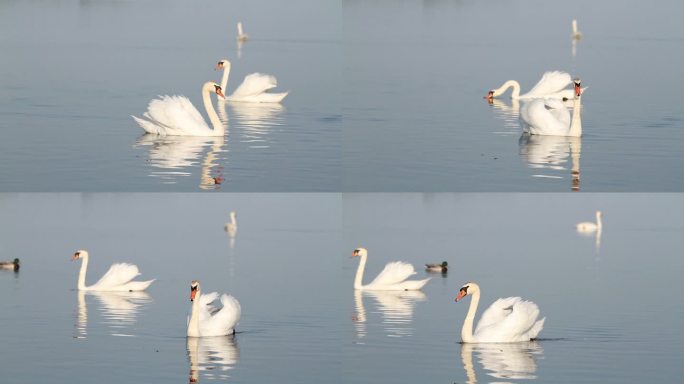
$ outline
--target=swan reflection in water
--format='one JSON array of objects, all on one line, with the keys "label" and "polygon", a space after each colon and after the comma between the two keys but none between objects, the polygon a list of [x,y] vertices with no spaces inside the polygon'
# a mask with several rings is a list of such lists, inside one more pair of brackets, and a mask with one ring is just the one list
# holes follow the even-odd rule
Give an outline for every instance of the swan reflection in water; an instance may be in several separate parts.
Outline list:
[{"label": "swan reflection in water", "polygon": [[139,312],[148,304],[152,302],[151,297],[145,291],[123,292],[85,291],[78,291],[77,295],[78,303],[78,311],[74,338],[86,338],[88,326],[88,312],[86,299],[86,295],[90,295],[98,301],[100,305],[98,309],[101,314],[103,319],[102,324],[109,327],[112,336],[136,336],[130,333],[130,329],[136,323]]},{"label": "swan reflection in water", "polygon": [[398,337],[411,336],[413,333],[412,321],[414,309],[416,302],[426,300],[426,295],[420,291],[370,291],[354,290],[354,298],[356,309],[356,314],[352,317],[356,331],[356,335],[358,339],[364,338],[367,333],[367,313],[363,303],[364,296],[371,297],[375,300],[377,310],[371,310],[371,313],[379,313],[382,317],[382,326],[388,337]]},{"label": "swan reflection in water", "polygon": [[494,116],[497,118],[504,121],[504,125],[505,131],[501,132],[494,132],[498,134],[511,135],[518,135],[521,129],[519,120],[520,102],[518,99],[511,99],[511,104],[509,105],[500,99],[493,98],[486,101],[493,107]]},{"label": "swan reflection in water", "polygon": [[575,137],[535,135],[523,134],[519,140],[519,153],[521,158],[528,163],[529,167],[536,170],[538,173],[531,176],[541,178],[549,178],[560,179],[564,178],[563,174],[567,171],[568,155],[571,162],[570,167],[571,191],[580,191],[580,168],[581,146],[581,138]]},{"label": "swan reflection in water", "polygon": [[[249,148],[254,149],[271,148],[272,140],[269,136],[273,127],[284,125],[284,117],[280,114],[284,111],[284,107],[278,103],[257,103],[231,102],[225,104],[229,105],[236,123],[235,127],[240,128],[240,132],[242,132],[240,141],[247,144]],[[219,105],[219,111],[223,107]]]},{"label": "swan reflection in water", "polygon": [[206,337],[187,337],[187,351],[190,364],[190,371],[189,382],[194,383],[199,382],[200,376],[209,380],[224,380],[230,378],[229,371],[233,369],[239,359],[239,349],[234,335],[228,336]]},{"label": "swan reflection in water", "polygon": [[[162,136],[147,134],[138,138],[135,147],[148,147],[148,164],[154,169],[150,172],[150,176],[160,178],[163,184],[175,184],[178,177],[188,177],[192,175],[191,167],[201,166],[199,188],[204,189],[218,189],[224,180],[223,167],[219,165],[217,161],[225,140],[225,136],[211,137],[183,136]],[[206,153],[200,163],[200,161],[206,148]]]},{"label": "swan reflection in water", "polygon": [[534,341],[529,342],[507,343],[465,343],[461,344],[461,359],[468,379],[467,384],[474,384],[478,382],[472,357],[473,352],[475,352],[480,363],[487,374],[497,379],[512,380],[536,379],[537,366],[536,361],[539,358],[543,358],[543,349],[538,343]]}]

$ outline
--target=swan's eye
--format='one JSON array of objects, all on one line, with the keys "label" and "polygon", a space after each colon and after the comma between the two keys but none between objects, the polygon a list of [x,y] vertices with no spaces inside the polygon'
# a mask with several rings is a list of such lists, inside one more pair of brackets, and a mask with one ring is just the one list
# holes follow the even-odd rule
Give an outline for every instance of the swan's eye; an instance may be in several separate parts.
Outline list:
[{"label": "swan's eye", "polygon": [[193,285],[195,286],[191,286],[191,291],[196,291],[197,289],[197,285]]}]

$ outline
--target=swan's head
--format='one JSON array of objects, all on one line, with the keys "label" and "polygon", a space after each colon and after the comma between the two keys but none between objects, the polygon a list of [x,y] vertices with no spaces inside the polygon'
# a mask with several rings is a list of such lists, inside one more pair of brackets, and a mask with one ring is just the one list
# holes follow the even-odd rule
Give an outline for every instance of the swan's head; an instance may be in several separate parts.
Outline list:
[{"label": "swan's head", "polygon": [[581,79],[578,77],[573,80],[576,97],[580,97],[581,95]]},{"label": "swan's head", "polygon": [[461,300],[466,296],[470,294],[471,295],[479,291],[479,287],[476,283],[472,282],[467,282],[461,287],[457,296],[455,299],[456,303],[457,302]]},{"label": "swan's head", "polygon": [[236,212],[235,211],[231,211],[230,213],[230,217],[232,218],[236,218],[237,216]]},{"label": "swan's head", "polygon": [[195,298],[200,289],[199,281],[195,280],[194,279],[191,283],[191,289],[190,300],[193,301],[194,301]]},{"label": "swan's head", "polygon": [[226,59],[222,59],[216,64],[215,69],[216,70],[227,68],[229,69],[231,65],[230,61]]},{"label": "swan's head", "polygon": [[355,249],[352,254],[352,258],[353,257],[367,256],[367,249],[361,247],[356,249]]},{"label": "swan's head", "polygon": [[596,217],[598,218],[602,218],[602,211],[596,211]]},{"label": "swan's head", "polygon": [[486,96],[484,98],[491,104],[493,103],[494,95],[495,91],[494,90],[490,90]]},{"label": "swan's head", "polygon": [[225,97],[222,90],[221,86],[215,83],[213,83],[213,85],[215,89],[215,93],[219,96],[223,98],[225,98]]},{"label": "swan's head", "polygon": [[84,250],[77,250],[73,255],[71,259],[72,261],[77,260],[83,258],[87,258],[88,256],[88,252]]}]

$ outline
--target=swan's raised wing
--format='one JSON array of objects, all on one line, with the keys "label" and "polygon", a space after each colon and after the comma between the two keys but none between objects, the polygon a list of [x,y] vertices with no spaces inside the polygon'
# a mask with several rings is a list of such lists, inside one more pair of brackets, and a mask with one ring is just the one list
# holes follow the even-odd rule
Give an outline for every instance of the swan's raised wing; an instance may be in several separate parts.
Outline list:
[{"label": "swan's raised wing", "polygon": [[125,263],[114,263],[99,281],[92,286],[100,289],[121,286],[133,280],[136,276],[140,275],[139,269],[136,265]]},{"label": "swan's raised wing", "polygon": [[544,319],[537,321],[540,312],[538,306],[533,302],[524,300],[519,297],[510,297],[497,300],[484,312],[481,319],[476,328],[475,333],[480,341],[528,341],[532,338],[536,337],[543,327]]},{"label": "swan's raised wing", "polygon": [[567,72],[555,71],[545,72],[539,82],[527,93],[522,96],[531,97],[542,97],[557,93],[569,85],[572,81],[571,77]]},{"label": "swan's raised wing", "polygon": [[399,261],[396,261],[387,263],[385,267],[369,285],[370,286],[384,286],[397,284],[405,280],[416,273],[413,266],[411,264]]},{"label": "swan's raised wing", "polygon": [[506,298],[500,298],[490,305],[483,313],[476,327],[475,332],[476,333],[482,329],[501,322],[512,313],[514,304],[522,300],[520,297],[508,297]]},{"label": "swan's raised wing", "polygon": [[158,99],[153,99],[148,106],[148,110],[144,115],[154,123],[166,128],[166,134],[181,134],[185,131],[189,131],[197,129],[206,130],[210,129],[200,113],[187,97],[174,95],[174,96],[163,95]]},{"label": "swan's raised wing", "polygon": [[253,73],[246,76],[241,85],[232,93],[231,98],[252,96],[260,94],[277,86],[277,81],[275,76],[261,73]]},{"label": "swan's raised wing", "polygon": [[241,307],[237,299],[232,296],[224,294],[219,298],[223,307],[209,318],[204,320],[200,319],[200,331],[203,336],[214,336],[227,335],[233,330],[241,315]]},{"label": "swan's raised wing", "polygon": [[554,99],[542,99],[541,98],[531,100],[523,105],[520,111],[520,118],[524,121],[523,128],[524,131],[532,134],[557,135],[565,135],[569,128],[571,119],[569,111],[560,100]]}]

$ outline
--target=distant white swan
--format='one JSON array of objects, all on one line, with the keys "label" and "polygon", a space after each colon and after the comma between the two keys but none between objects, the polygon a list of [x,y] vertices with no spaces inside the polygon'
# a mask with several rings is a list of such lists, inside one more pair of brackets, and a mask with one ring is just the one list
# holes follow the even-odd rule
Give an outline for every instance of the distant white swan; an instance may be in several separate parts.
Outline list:
[{"label": "distant white swan", "polygon": [[[240,86],[229,96],[224,96],[225,100],[239,102],[270,103],[276,103],[280,102],[288,95],[289,91],[280,93],[271,93],[267,91],[276,87],[277,83],[275,76],[261,73],[253,73],[246,76]],[[221,82],[221,88],[226,90],[231,66],[230,60],[222,59],[216,65],[216,70],[223,69],[223,74]]]},{"label": "distant white swan", "polygon": [[240,42],[245,42],[248,40],[248,36],[245,32],[244,34],[242,23],[240,20],[237,24],[237,33],[238,31],[237,37],[237,41]]},{"label": "distant white swan", "polygon": [[571,35],[572,39],[577,40],[581,39],[582,38],[582,34],[578,29],[577,25],[577,21],[578,20],[574,19],[572,21],[572,33]]},{"label": "distant white swan", "polygon": [[574,103],[572,118],[570,117],[570,113],[561,100],[551,98],[539,99],[535,99],[523,105],[520,111],[520,116],[524,123],[523,131],[533,135],[544,135],[582,137],[581,110],[581,94],[580,79],[574,79],[575,96],[573,102]]},{"label": "distant white swan", "polygon": [[498,343],[529,341],[536,338],[544,326],[545,317],[538,321],[539,307],[533,302],[524,300],[519,297],[513,297],[501,298],[494,302],[482,315],[473,334],[473,324],[480,297],[480,288],[475,282],[468,282],[460,289],[456,301],[460,301],[467,295],[473,296],[461,332],[462,342],[467,343],[489,342]]},{"label": "distant white swan", "polygon": [[361,257],[355,278],[354,285],[354,289],[365,290],[420,290],[431,278],[420,280],[406,280],[416,273],[412,265],[404,262],[398,261],[387,263],[385,267],[375,279],[370,283],[366,285],[362,284],[363,275],[367,259],[367,250],[364,248],[357,248],[352,252],[352,257]]},{"label": "distant white swan", "polygon": [[[192,302],[191,313],[188,321],[187,336],[194,337],[221,336],[235,334],[235,328],[241,316],[241,307],[237,299],[227,294],[223,294],[219,297],[219,293],[213,292],[203,295],[202,296],[199,281],[192,281],[191,286],[191,294],[190,298]],[[220,309],[212,306],[212,303],[219,298],[222,305]]]},{"label": "distant white swan", "polygon": [[210,93],[214,93],[223,98],[222,87],[212,82],[206,82],[202,88],[203,103],[213,128],[209,127],[202,116],[186,96],[160,96],[160,99],[154,99],[149,103],[147,112],[143,113],[144,118],[132,117],[145,132],[153,134],[173,136],[221,136],[225,135],[225,128],[218,117],[211,100]]},{"label": "distant white swan", "polygon": [[81,259],[82,261],[77,284],[78,291],[142,291],[148,288],[155,280],[141,281],[132,281],[136,276],[140,275],[138,267],[136,265],[125,263],[114,263],[98,282],[90,286],[85,285],[86,272],[89,259],[89,255],[87,251],[83,250],[78,250],[72,257],[72,261]]},{"label": "distant white swan", "polygon": [[576,228],[578,232],[583,233],[591,233],[602,230],[602,211],[596,211],[596,223],[592,222],[581,222],[576,224]]},{"label": "distant white swan", "polygon": [[573,99],[573,89],[564,89],[572,82],[572,78],[568,73],[559,71],[549,71],[544,73],[542,77],[536,85],[527,93],[520,95],[520,84],[515,80],[507,80],[501,87],[489,91],[485,98],[490,100],[501,95],[506,92],[509,88],[513,88],[511,95],[511,99],[529,99],[542,97],[564,99]]},{"label": "distant white swan", "polygon": [[236,235],[237,229],[237,222],[236,218],[237,216],[235,211],[231,211],[230,214],[230,222],[226,223],[224,227],[225,232],[227,232],[229,236],[233,237]]}]

